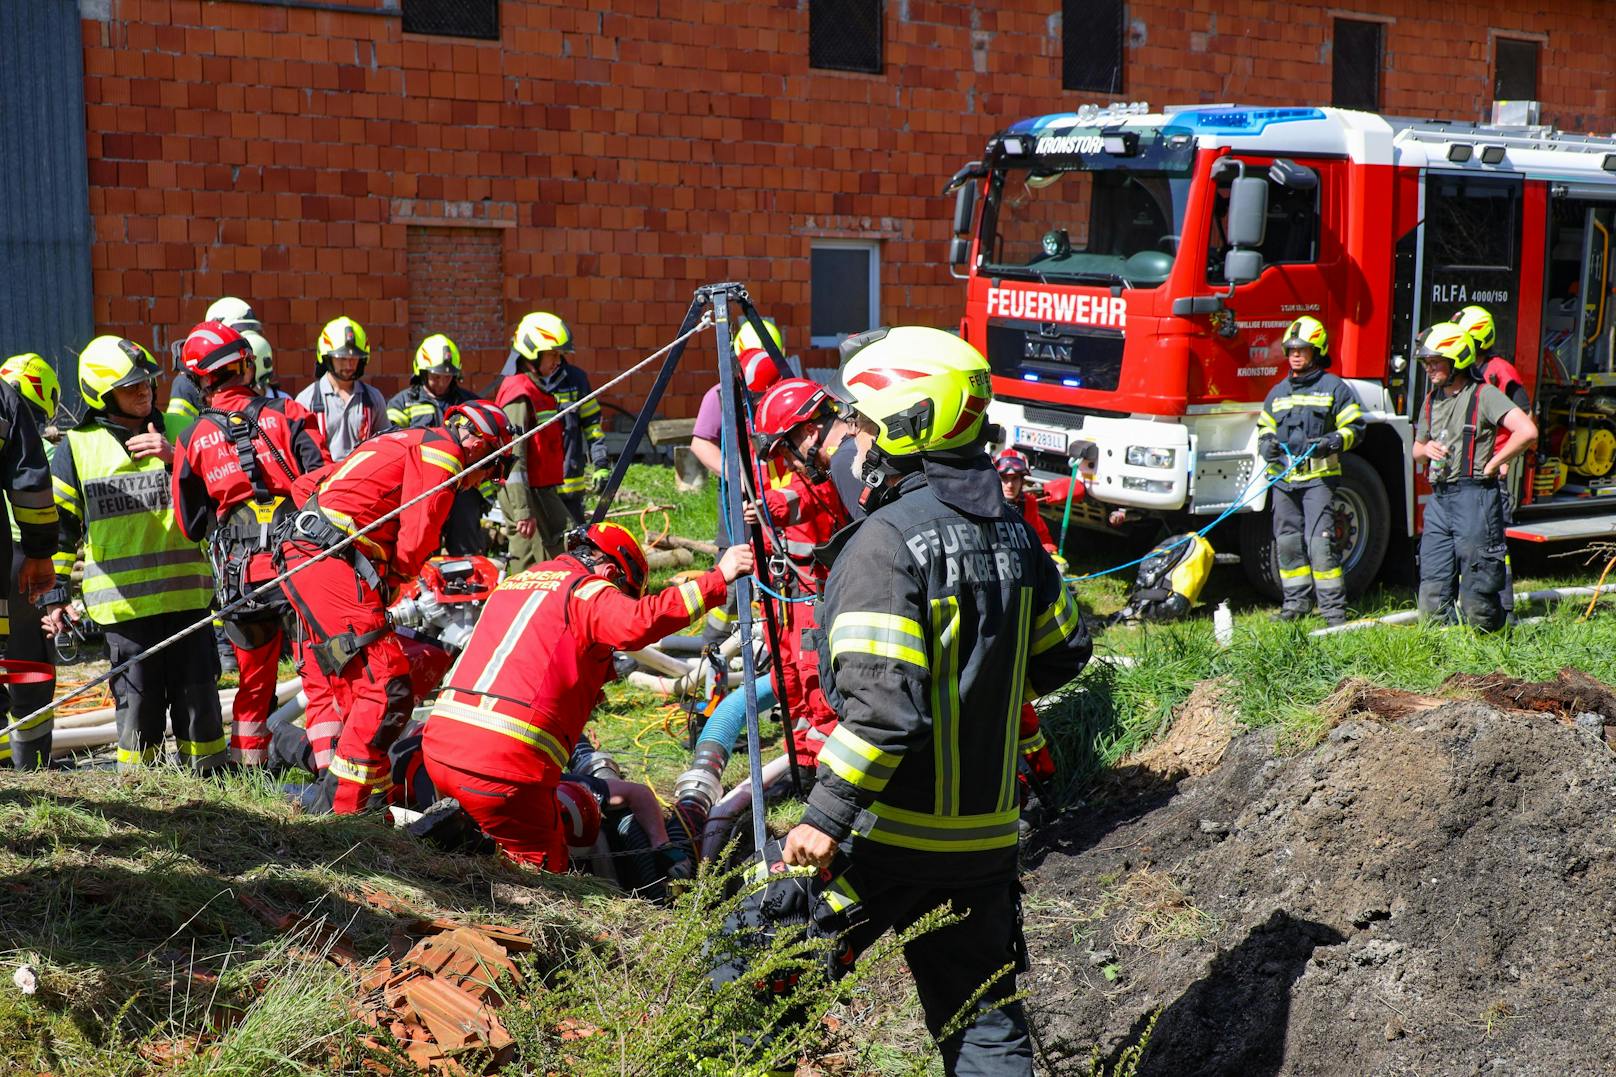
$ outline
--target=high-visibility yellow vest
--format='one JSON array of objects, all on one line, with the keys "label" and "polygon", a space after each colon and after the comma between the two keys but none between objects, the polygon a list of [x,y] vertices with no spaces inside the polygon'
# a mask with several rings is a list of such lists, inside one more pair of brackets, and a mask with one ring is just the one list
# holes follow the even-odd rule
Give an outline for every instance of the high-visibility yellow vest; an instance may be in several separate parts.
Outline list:
[{"label": "high-visibility yellow vest", "polygon": [[87,615],[98,624],[113,624],[164,612],[201,610],[210,606],[214,592],[213,575],[199,543],[187,539],[176,522],[171,503],[169,472],[156,455],[135,462],[112,433],[99,425],[69,431],[66,438],[80,486],[85,553],[82,589]]}]

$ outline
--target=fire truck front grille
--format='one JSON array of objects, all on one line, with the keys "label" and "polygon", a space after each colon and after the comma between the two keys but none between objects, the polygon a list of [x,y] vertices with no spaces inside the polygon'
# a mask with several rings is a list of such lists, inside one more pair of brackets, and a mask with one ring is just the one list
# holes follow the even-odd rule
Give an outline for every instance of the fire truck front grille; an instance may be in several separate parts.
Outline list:
[{"label": "fire truck front grille", "polygon": [[994,321],[987,328],[987,357],[994,373],[1001,377],[1101,391],[1113,391],[1118,387],[1122,366],[1124,340],[1120,333],[1090,330],[1078,330],[1056,325],[1016,321]]}]

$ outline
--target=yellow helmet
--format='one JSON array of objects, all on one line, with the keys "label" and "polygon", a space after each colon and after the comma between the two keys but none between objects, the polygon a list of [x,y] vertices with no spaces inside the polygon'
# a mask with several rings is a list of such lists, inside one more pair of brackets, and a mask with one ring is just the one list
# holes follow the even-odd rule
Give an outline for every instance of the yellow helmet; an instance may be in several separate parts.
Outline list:
[{"label": "yellow helmet", "polygon": [[88,408],[101,411],[109,410],[109,395],[112,389],[158,381],[160,369],[148,351],[137,343],[115,335],[104,335],[93,339],[80,354],[78,363],[80,394]]},{"label": "yellow helmet", "polygon": [[992,397],[988,362],[972,345],[951,333],[929,327],[904,326],[874,330],[848,338],[841,346],[842,360],[833,391],[842,401],[878,428],[875,446],[893,458],[963,448],[980,440],[986,409]]},{"label": "yellow helmet", "polygon": [[334,357],[356,357],[360,360],[354,377],[362,377],[369,358],[368,336],[362,325],[350,317],[342,316],[327,323],[321,332],[317,349],[317,375],[322,374],[329,368],[329,360]]},{"label": "yellow helmet", "polygon": [[1455,371],[1464,370],[1474,367],[1477,356],[1476,342],[1469,332],[1454,322],[1442,322],[1429,328],[1421,339],[1416,354],[1420,361],[1432,358],[1446,358],[1451,362]]},{"label": "yellow helmet", "polygon": [[1474,338],[1477,348],[1484,352],[1490,350],[1496,341],[1496,326],[1493,316],[1487,308],[1477,305],[1471,305],[1460,310],[1452,317],[1452,322],[1467,332]]},{"label": "yellow helmet", "polygon": [[428,374],[447,374],[457,378],[462,375],[462,364],[460,350],[453,340],[444,334],[435,334],[425,339],[416,350],[413,362],[412,380],[417,380]]},{"label": "yellow helmet", "polygon": [[1329,338],[1324,325],[1316,318],[1309,316],[1303,316],[1296,319],[1287,327],[1282,342],[1282,348],[1288,351],[1293,348],[1304,347],[1312,347],[1316,357],[1323,365],[1328,365]]},{"label": "yellow helmet", "polygon": [[571,351],[573,346],[572,336],[565,322],[558,316],[549,312],[537,311],[528,314],[522,318],[513,336],[512,348],[516,357],[535,361],[543,351]]},{"label": "yellow helmet", "polygon": [[[746,320],[733,338],[733,345],[736,355],[749,350],[765,348],[757,332],[750,322]],[[773,318],[762,318],[766,331],[778,349],[783,352],[783,335]]]},{"label": "yellow helmet", "polygon": [[48,423],[56,414],[60,399],[60,384],[57,374],[45,359],[36,353],[24,353],[8,357],[0,367],[0,379],[8,382],[16,388],[20,395],[38,410],[43,421]]}]

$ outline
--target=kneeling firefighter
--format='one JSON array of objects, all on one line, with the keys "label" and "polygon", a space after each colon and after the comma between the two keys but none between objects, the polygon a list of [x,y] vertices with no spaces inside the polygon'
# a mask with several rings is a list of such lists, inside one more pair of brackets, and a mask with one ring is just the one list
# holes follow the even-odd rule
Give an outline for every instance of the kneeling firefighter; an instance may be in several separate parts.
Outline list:
[{"label": "kneeling firefighter", "polygon": [[[55,588],[44,600],[46,631],[56,636],[66,629],[74,553],[82,538],[84,562],[83,597],[87,616],[103,628],[111,662],[116,666],[140,656],[158,642],[206,617],[214,596],[214,579],[201,546],[182,531],[172,511],[169,470],[175,453],[168,432],[190,425],[186,417],[158,413],[153,388],[161,373],[147,350],[130,340],[109,335],[95,338],[79,356],[79,388],[87,412],[52,457],[53,488],[61,522]],[[119,770],[138,768],[156,762],[169,722],[183,763],[198,770],[211,770],[228,762],[218,695],[218,653],[210,634],[193,633],[155,655],[141,659],[110,682],[116,705]]]},{"label": "kneeling firefighter", "polygon": [[1291,372],[1268,392],[1259,420],[1259,449],[1271,476],[1280,475],[1296,458],[1303,458],[1293,472],[1270,486],[1273,528],[1283,600],[1279,619],[1292,620],[1308,615],[1315,599],[1327,625],[1345,624],[1347,613],[1345,587],[1337,542],[1333,497],[1342,476],[1340,454],[1353,448],[1363,434],[1365,424],[1361,408],[1350,387],[1329,371],[1329,338],[1324,325],[1316,319],[1304,315],[1288,326],[1282,343]]},{"label": "kneeling firefighter", "polygon": [[[989,365],[971,345],[940,329],[901,327],[871,331],[848,339],[834,390],[855,415],[859,474],[868,488],[868,517],[842,533],[826,585],[820,621],[827,626],[827,693],[841,720],[820,752],[817,780],[801,823],[788,834],[782,855],[786,864],[836,871],[831,881],[815,884],[814,931],[840,935],[840,968],[890,928],[901,931],[933,909],[950,904],[961,919],[905,945],[929,1031],[939,1042],[947,1073],[1031,1074],[1033,1051],[1013,977],[1000,972],[1022,961],[1017,874],[1017,727],[1026,695],[1052,692],[1079,674],[1092,649],[1078,611],[1053,562],[1019,512],[1005,502],[983,438],[983,415],[991,398]],[[965,1028],[942,1039],[946,1024],[969,1007]]]},{"label": "kneeling firefighter", "polygon": [[459,482],[430,494],[343,549],[288,578],[281,586],[298,619],[300,631],[299,667],[308,701],[307,730],[316,766],[325,770],[321,794],[312,807],[346,814],[382,806],[391,781],[387,750],[410,718],[413,700],[407,659],[386,618],[389,591],[414,578],[437,548],[457,489],[472,489],[504,468],[509,454],[489,456],[510,444],[514,435],[502,411],[487,402],[477,401],[450,409],[442,427],[388,433],[365,441],[347,459],[300,478],[293,492],[303,505],[284,530],[277,565],[284,570],[295,568],[459,473]]},{"label": "kneeling firefighter", "polygon": [[[60,399],[60,384],[52,367],[35,352],[8,357],[0,367],[0,380],[16,392],[0,389],[0,423],[9,431],[0,441],[0,474],[4,479],[10,507],[9,593],[0,601],[0,627],[6,627],[5,658],[49,664],[50,656],[41,621],[40,601],[54,581],[50,558],[56,547],[57,512],[52,495],[49,468],[55,445],[40,435],[52,424]],[[55,715],[48,710],[26,725],[0,737],[0,765],[9,757],[18,769],[36,769],[50,763]],[[49,704],[54,694],[54,676],[0,687],[0,725],[30,715]]]},{"label": "kneeling firefighter", "polygon": [[[181,436],[172,475],[171,494],[175,518],[184,534],[192,540],[207,539],[221,606],[229,606],[275,576],[271,535],[294,508],[290,498],[296,479],[328,463],[313,417],[291,399],[263,397],[253,383],[255,355],[246,336],[218,322],[204,322],[192,329],[182,348],[182,363],[202,393],[195,423]],[[253,600],[223,617],[223,631],[234,652],[241,680],[234,700],[230,751],[232,760],[243,765],[263,765],[269,745],[268,717],[274,706],[278,664],[282,652],[284,599],[277,593],[271,598]]]},{"label": "kneeling firefighter", "polygon": [[716,567],[696,579],[642,598],[648,567],[640,546],[627,530],[607,522],[573,534],[570,552],[506,578],[490,598],[464,650],[445,682],[423,732],[422,748],[426,770],[440,796],[453,797],[510,858],[556,872],[567,870],[567,836],[557,808],[557,786],[603,687],[613,673],[612,651],[640,649],[697,621],[725,597],[728,583],[753,568],[752,552],[744,545],[729,548]]}]

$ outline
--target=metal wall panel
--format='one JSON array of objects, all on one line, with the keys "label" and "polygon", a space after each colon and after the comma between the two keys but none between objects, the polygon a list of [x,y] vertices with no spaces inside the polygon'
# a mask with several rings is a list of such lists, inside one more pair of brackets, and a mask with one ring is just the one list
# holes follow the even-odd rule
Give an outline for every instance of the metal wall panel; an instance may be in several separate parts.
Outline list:
[{"label": "metal wall panel", "polygon": [[81,24],[77,0],[0,0],[0,69],[6,76],[0,91],[0,357],[23,351],[41,352],[63,375],[64,398],[76,400],[76,353],[93,335],[91,256],[92,230],[89,211]]}]

